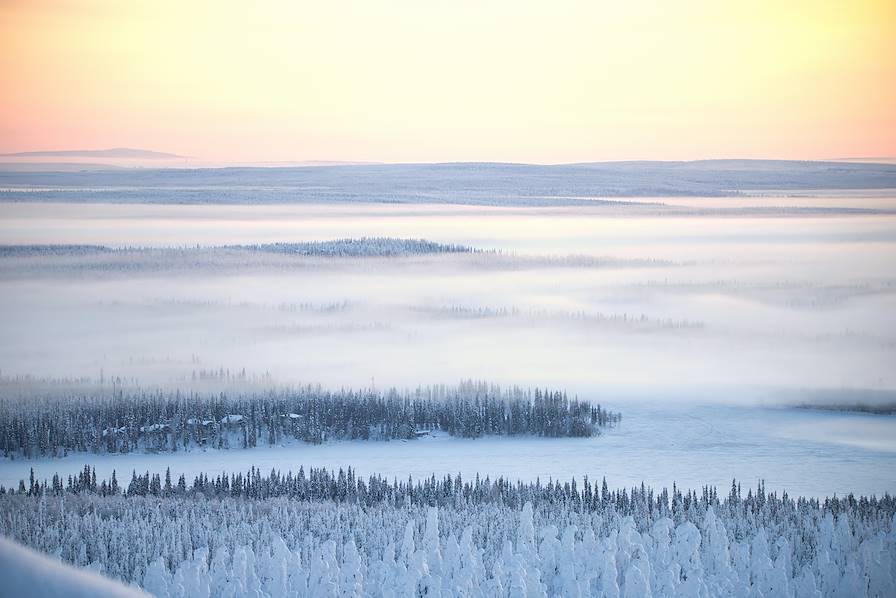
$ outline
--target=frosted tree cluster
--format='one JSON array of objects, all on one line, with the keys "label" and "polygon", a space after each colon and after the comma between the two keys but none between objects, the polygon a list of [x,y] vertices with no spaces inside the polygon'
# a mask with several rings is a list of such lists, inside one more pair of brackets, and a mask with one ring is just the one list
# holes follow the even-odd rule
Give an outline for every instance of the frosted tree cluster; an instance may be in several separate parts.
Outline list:
[{"label": "frosted tree cluster", "polygon": [[385,237],[362,237],[360,238],[347,238],[330,241],[323,241],[292,243],[287,242],[251,245],[224,246],[225,249],[238,249],[297,255],[329,257],[360,257],[371,256],[382,257],[406,255],[438,253],[464,253],[474,251],[466,246],[454,244],[442,244],[422,239],[408,239]]},{"label": "frosted tree cluster", "polygon": [[444,244],[422,239],[411,239],[387,237],[359,237],[323,241],[289,242],[244,245],[163,247],[113,247],[98,245],[0,245],[0,272],[9,277],[24,276],[70,274],[103,276],[119,274],[191,272],[202,271],[206,273],[251,269],[299,269],[319,267],[324,262],[333,258],[356,262],[368,258],[394,258],[432,255],[444,256],[448,254],[478,254],[483,252],[458,244]]},{"label": "frosted tree cluster", "polygon": [[471,248],[456,244],[443,244],[423,239],[411,239],[387,237],[361,237],[357,238],[346,238],[324,241],[291,242],[203,247],[166,248],[132,247],[114,248],[102,245],[41,244],[21,245],[0,245],[0,257],[79,256],[101,254],[159,256],[168,255],[182,255],[189,252],[232,252],[236,251],[257,252],[323,257],[363,257],[372,256],[381,257],[436,253],[460,253],[473,252]]},{"label": "frosted tree cluster", "polygon": [[598,493],[601,498],[587,506],[567,482],[552,493],[519,503],[523,496],[506,501],[500,492],[439,497],[374,504],[288,498],[207,497],[201,494],[146,496],[138,494],[103,496],[89,492],[59,494],[6,492],[0,495],[0,533],[78,566],[85,566],[143,588],[159,597],[254,596],[502,596],[699,597],[720,596],[813,598],[823,596],[884,598],[896,592],[896,502],[891,498],[795,499],[766,492],[762,486],[743,497],[735,484],[724,499],[709,487],[701,494],[634,489]]},{"label": "frosted tree cluster", "polygon": [[472,438],[488,435],[532,435],[552,437],[588,437],[618,422],[621,417],[587,401],[570,398],[562,391],[513,389],[505,390],[484,383],[466,382],[454,388],[430,387],[411,392],[340,391],[332,392],[313,387],[234,395],[182,394],[178,392],[115,392],[96,395],[7,397],[0,400],[0,443],[6,456],[63,455],[72,450],[99,453],[129,452],[134,450],[179,451],[202,445],[217,448],[249,448],[294,439],[315,443],[336,439],[412,439],[438,429],[456,436]]}]

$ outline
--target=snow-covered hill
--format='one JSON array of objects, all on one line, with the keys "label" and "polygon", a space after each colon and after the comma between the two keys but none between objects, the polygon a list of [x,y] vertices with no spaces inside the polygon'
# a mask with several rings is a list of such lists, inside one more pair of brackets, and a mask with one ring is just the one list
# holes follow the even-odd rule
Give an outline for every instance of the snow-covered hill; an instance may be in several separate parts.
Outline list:
[{"label": "snow-covered hill", "polygon": [[138,598],[148,596],[144,592],[129,587],[90,571],[73,567],[54,560],[0,536],[0,598],[26,597],[35,598]]},{"label": "snow-covered hill", "polygon": [[519,164],[477,163],[367,165],[335,165],[293,168],[118,169],[104,171],[60,172],[0,171],[0,201],[36,201],[207,204],[252,204],[328,202],[431,203],[497,205],[594,205],[596,198],[629,197],[726,196],[756,193],[807,194],[821,190],[896,189],[896,164],[751,160],[716,160],[690,162],[614,162],[547,166]]}]

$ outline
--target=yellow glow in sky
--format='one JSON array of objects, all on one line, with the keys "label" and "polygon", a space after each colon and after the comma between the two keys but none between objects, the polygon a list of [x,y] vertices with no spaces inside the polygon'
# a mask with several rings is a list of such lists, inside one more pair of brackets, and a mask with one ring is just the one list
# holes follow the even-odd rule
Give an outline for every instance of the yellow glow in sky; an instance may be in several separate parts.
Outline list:
[{"label": "yellow glow in sky", "polygon": [[194,2],[166,1],[0,0],[0,152],[131,146],[224,161],[331,160],[421,161],[486,160],[548,163],[616,159],[678,159],[754,157],[810,159],[896,155],[896,1],[885,1],[617,2],[455,0]]}]

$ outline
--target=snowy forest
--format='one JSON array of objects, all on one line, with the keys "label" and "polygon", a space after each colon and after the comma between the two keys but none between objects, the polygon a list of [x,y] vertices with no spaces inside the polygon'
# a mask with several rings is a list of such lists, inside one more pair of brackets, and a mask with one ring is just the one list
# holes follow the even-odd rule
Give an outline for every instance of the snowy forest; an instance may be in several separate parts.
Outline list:
[{"label": "snowy forest", "polygon": [[0,0],[0,598],[896,598],[896,134],[896,0],[617,2],[421,2]]},{"label": "snowy forest", "polygon": [[423,239],[404,239],[381,237],[369,237],[336,239],[328,241],[294,242],[286,242],[244,245],[230,245],[210,248],[192,247],[158,249],[160,248],[135,247],[113,248],[101,245],[0,245],[0,257],[7,258],[19,257],[84,256],[95,254],[141,255],[165,255],[182,256],[186,253],[204,251],[260,252],[301,256],[334,257],[380,257],[434,253],[457,253],[472,252],[470,248],[454,244],[441,244]]},{"label": "snowy forest", "polygon": [[249,472],[232,476],[199,476],[189,485],[135,475],[126,490],[112,480],[98,480],[89,466],[64,488],[57,479],[49,486],[36,481],[0,491],[0,532],[26,545],[143,588],[158,597],[259,596],[496,596],[704,597],[708,596],[813,598],[823,596],[886,598],[896,592],[896,501],[891,496],[806,499],[768,492],[762,483],[745,493],[735,481],[727,494],[705,486],[701,492],[637,487],[612,491],[587,480],[525,484],[487,478],[395,481],[313,469],[292,474]]},{"label": "snowy forest", "polygon": [[[584,180],[570,182],[581,195],[560,206],[507,180],[520,199],[516,207],[481,206],[472,186],[457,205],[423,205],[409,188],[402,204],[264,204],[276,191],[260,192],[257,205],[216,205],[211,199],[221,188],[197,190],[200,205],[154,204],[162,188],[127,191],[128,203],[79,203],[112,199],[113,189],[39,192],[35,202],[0,204],[4,242],[0,252],[0,483],[0,535],[64,566],[71,565],[163,598],[326,596],[417,597],[887,598],[896,595],[896,418],[892,418],[893,309],[891,200],[838,196],[791,205],[790,198],[651,198],[626,203],[592,198]],[[2,581],[20,568],[11,559],[0,563],[0,598],[15,585]],[[559,193],[568,187],[555,178],[533,181],[532,191]],[[256,190],[223,188],[224,200],[242,201]],[[438,170],[467,173],[471,185],[482,177],[475,168],[447,166]],[[51,197],[77,203],[43,203]]]},{"label": "snowy forest", "polygon": [[173,392],[115,392],[97,395],[0,398],[0,436],[5,457],[63,456],[71,451],[102,453],[126,453],[134,450],[165,451],[187,450],[193,447],[250,448],[295,439],[317,444],[331,440],[373,440],[412,439],[438,430],[469,439],[489,435],[525,435],[551,437],[587,437],[599,434],[602,428],[617,424],[622,416],[560,391],[507,389],[469,380],[454,388],[428,387],[405,393],[345,390],[333,392],[310,386],[288,390],[274,390],[264,394],[215,395]]}]

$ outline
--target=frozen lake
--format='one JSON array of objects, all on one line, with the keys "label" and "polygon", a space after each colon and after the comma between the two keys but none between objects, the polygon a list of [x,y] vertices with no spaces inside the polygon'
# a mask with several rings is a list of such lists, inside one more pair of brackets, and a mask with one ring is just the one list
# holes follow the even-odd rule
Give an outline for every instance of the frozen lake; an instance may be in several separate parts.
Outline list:
[{"label": "frozen lake", "polygon": [[87,463],[96,467],[98,476],[106,478],[116,469],[119,482],[127,485],[132,470],[163,473],[168,466],[175,478],[182,472],[190,478],[201,472],[212,474],[247,470],[253,465],[266,473],[272,468],[297,471],[300,466],[353,467],[362,474],[376,473],[401,479],[460,473],[468,477],[478,474],[525,480],[569,479],[586,475],[599,481],[604,475],[611,487],[629,487],[642,483],[657,488],[677,483],[679,487],[698,489],[707,484],[717,486],[724,494],[735,476],[746,489],[764,478],[768,489],[807,496],[896,493],[896,417],[792,409],[704,405],[670,406],[637,403],[612,406],[624,411],[622,425],[601,437],[584,439],[505,438],[462,439],[445,436],[406,442],[340,442],[321,445],[297,444],[250,449],[212,450],[173,454],[73,455],[60,459],[0,461],[0,483],[8,487],[28,477],[31,466],[39,479],[77,474]]}]

